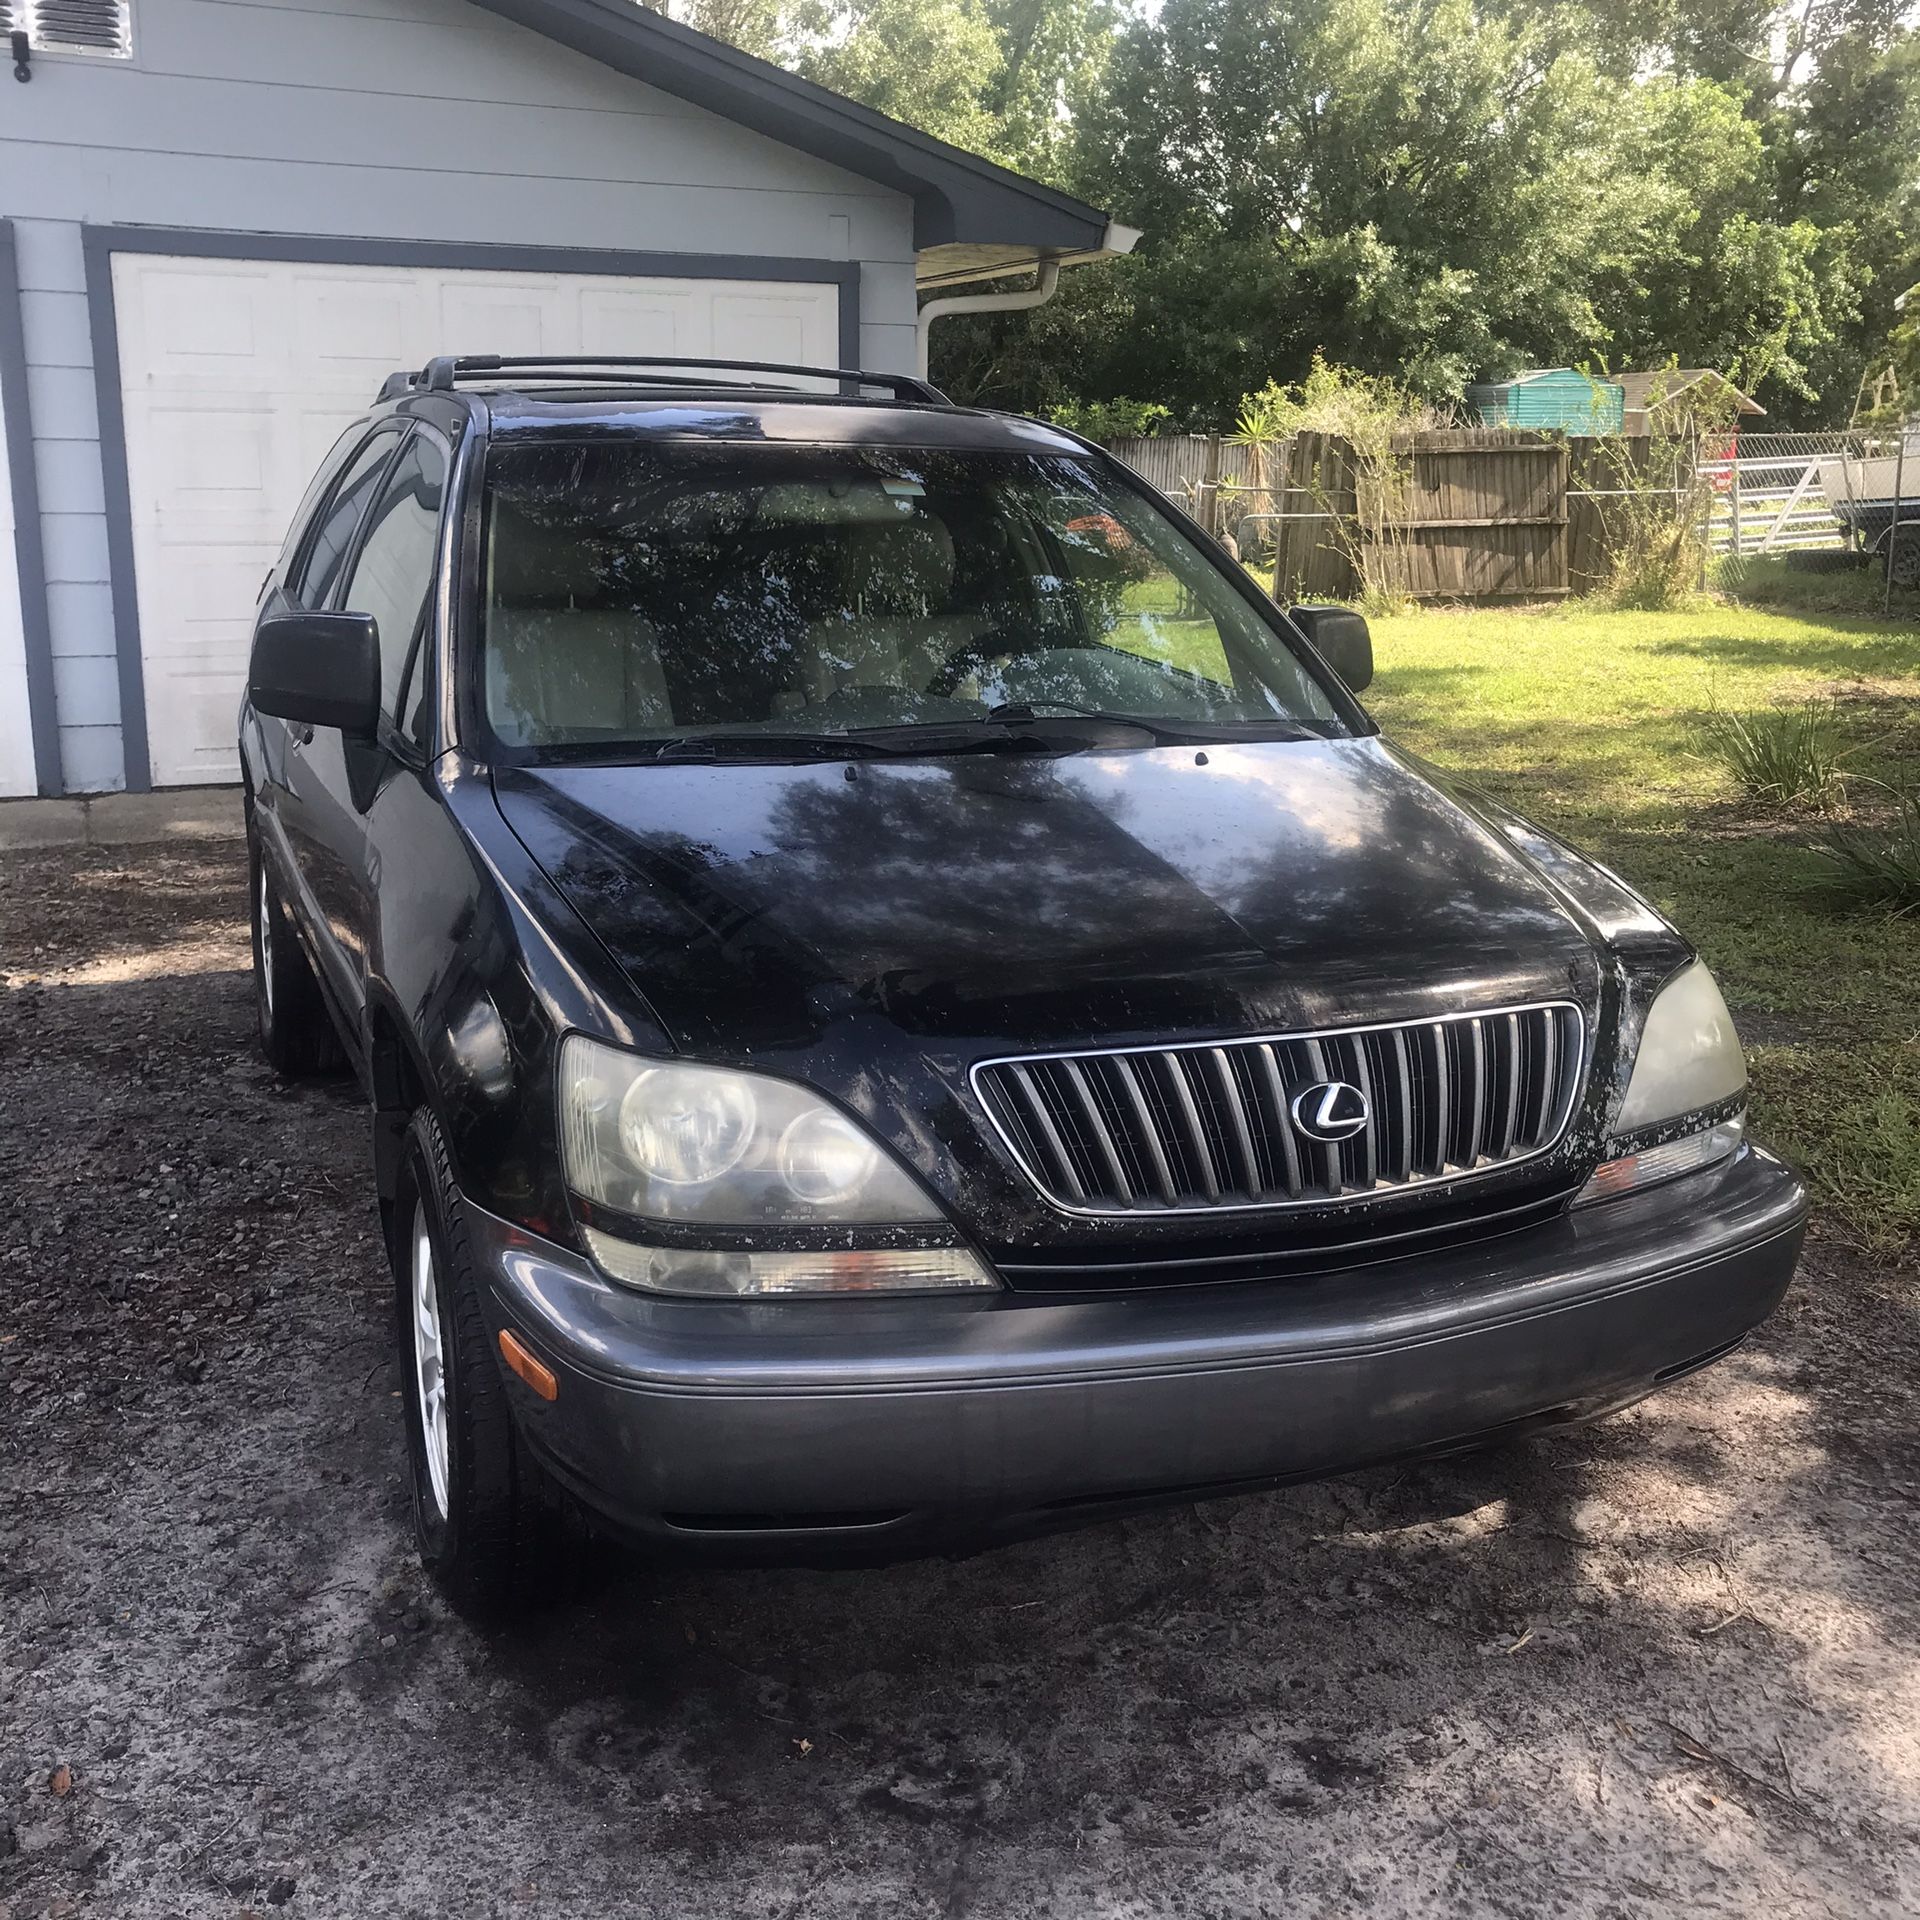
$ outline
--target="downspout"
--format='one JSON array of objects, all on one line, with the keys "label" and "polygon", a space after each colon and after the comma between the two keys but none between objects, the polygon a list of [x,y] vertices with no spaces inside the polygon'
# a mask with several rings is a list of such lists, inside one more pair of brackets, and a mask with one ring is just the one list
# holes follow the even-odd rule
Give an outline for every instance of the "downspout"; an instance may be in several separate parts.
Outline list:
[{"label": "downspout", "polygon": [[1014,311],[1037,307],[1050,299],[1056,290],[1060,274],[1060,262],[1056,257],[1039,262],[1034,287],[1023,291],[949,296],[931,300],[919,308],[917,326],[917,370],[921,378],[927,378],[929,362],[929,336],[933,321],[953,314]]}]

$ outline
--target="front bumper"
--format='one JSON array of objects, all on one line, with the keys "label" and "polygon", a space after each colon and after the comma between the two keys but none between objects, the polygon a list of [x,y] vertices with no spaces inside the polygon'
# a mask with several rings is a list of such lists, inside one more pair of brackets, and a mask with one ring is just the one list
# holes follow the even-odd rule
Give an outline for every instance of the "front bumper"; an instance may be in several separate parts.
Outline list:
[{"label": "front bumper", "polygon": [[468,1205],[470,1239],[489,1283],[495,1327],[512,1327],[557,1373],[558,1398],[544,1403],[507,1377],[524,1433],[557,1475],[618,1530],[697,1551],[780,1557],[911,1552],[953,1536],[1039,1529],[1112,1505],[1273,1484],[1596,1416],[1720,1355],[1765,1318],[1787,1289],[1807,1211],[1800,1183],[1772,1156],[1749,1148],[1719,1170],[1443,1253],[1291,1280],[1048,1300],[1021,1296],[739,1303],[652,1298],[609,1285],[577,1255]]}]

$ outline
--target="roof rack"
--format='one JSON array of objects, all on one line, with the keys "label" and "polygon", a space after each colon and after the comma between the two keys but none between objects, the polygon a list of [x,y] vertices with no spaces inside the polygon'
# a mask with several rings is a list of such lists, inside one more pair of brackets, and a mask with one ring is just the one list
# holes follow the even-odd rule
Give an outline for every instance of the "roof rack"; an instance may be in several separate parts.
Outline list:
[{"label": "roof rack", "polygon": [[[577,384],[618,385],[756,393],[812,392],[793,383],[797,380],[836,379],[844,392],[864,386],[885,389],[898,399],[948,405],[947,397],[925,380],[910,376],[853,369],[727,359],[642,356],[437,356],[418,372],[398,371],[385,380],[377,397],[383,402],[416,391],[451,391],[460,383],[505,374]],[[780,376],[773,381],[686,377],[711,370],[738,374]]]}]

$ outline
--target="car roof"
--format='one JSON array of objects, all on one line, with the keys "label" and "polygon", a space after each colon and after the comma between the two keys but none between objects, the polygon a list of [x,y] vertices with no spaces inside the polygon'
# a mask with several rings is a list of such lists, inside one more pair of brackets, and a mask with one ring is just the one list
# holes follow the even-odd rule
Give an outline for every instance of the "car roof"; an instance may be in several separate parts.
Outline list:
[{"label": "car roof", "polygon": [[631,389],[584,386],[462,386],[458,397],[486,417],[491,437],[505,439],[619,435],[639,438],[720,440],[1070,452],[1085,452],[1084,443],[1047,423],[992,410],[867,397],[812,396],[783,392],[719,392],[710,387]]}]

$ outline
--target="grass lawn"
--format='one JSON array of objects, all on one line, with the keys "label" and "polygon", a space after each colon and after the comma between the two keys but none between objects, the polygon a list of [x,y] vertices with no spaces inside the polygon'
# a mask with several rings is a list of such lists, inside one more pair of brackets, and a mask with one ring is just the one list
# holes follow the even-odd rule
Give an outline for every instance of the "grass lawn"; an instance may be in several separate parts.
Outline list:
[{"label": "grass lawn", "polygon": [[[1800,1163],[1817,1193],[1826,1229],[1860,1245],[1889,1250],[1920,1234],[1920,914],[1900,918],[1838,905],[1813,841],[1822,816],[1805,808],[1773,809],[1746,799],[1692,738],[1695,718],[1705,708],[1754,709],[1829,693],[1841,701],[1849,773],[1906,785],[1920,782],[1920,612],[1877,618],[1856,581],[1743,581],[1742,591],[1765,587],[1769,606],[1725,600],[1677,613],[1625,613],[1575,606],[1537,610],[1425,610],[1374,622],[1378,676],[1367,703],[1393,738],[1474,780],[1615,868],[1644,892],[1698,945],[1719,976],[1749,1051],[1756,1133]],[[1857,783],[1848,805],[1871,810],[1875,790]]]}]

